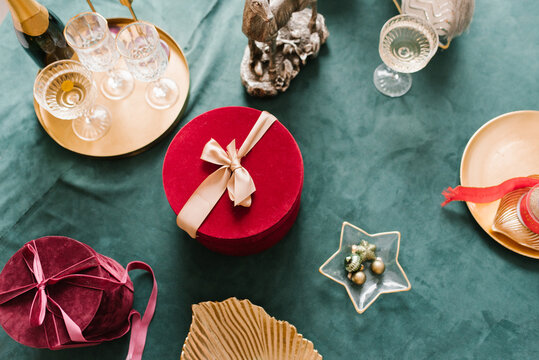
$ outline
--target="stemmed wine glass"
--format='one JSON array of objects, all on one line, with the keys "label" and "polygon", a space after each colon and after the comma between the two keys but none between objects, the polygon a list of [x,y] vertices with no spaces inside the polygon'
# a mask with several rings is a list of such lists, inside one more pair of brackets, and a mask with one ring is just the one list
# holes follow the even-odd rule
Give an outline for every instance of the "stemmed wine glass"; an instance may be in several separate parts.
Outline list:
[{"label": "stemmed wine glass", "polygon": [[95,104],[98,91],[93,80],[93,73],[79,62],[72,60],[61,60],[50,64],[41,71],[36,78],[33,90],[34,96],[39,104],[56,118],[67,120],[73,120],[72,125],[75,134],[80,138],[87,141],[93,141],[102,137],[109,130],[111,121],[110,113],[106,107]]},{"label": "stemmed wine glass", "polygon": [[179,96],[179,91],[175,82],[171,79],[162,77],[168,65],[168,57],[166,51],[162,46],[158,32],[153,25],[145,22],[134,22],[122,28],[116,37],[116,42],[118,50],[124,59],[128,68],[136,79],[145,82],[150,82],[146,89],[146,99],[149,105],[157,109],[165,109],[173,105],[177,100]]},{"label": "stemmed wine glass", "polygon": [[436,31],[430,23],[423,19],[416,16],[403,14],[393,17],[386,22],[383,27],[380,34],[379,53],[383,63],[375,69],[373,78],[374,84],[379,91],[383,94],[392,97],[396,97],[401,96],[408,92],[412,84],[412,78],[410,73],[416,72],[424,68],[437,51],[439,39]]},{"label": "stemmed wine glass", "polygon": [[115,68],[120,56],[117,50],[114,39],[108,27],[107,20],[102,16],[94,12],[86,12],[78,15],[69,20],[64,30],[64,34],[68,43],[76,52],[80,61],[91,70],[97,72],[107,72],[107,76],[103,80],[100,85],[102,93],[110,99],[117,100],[125,98],[130,95],[134,88],[134,79],[128,71]]}]

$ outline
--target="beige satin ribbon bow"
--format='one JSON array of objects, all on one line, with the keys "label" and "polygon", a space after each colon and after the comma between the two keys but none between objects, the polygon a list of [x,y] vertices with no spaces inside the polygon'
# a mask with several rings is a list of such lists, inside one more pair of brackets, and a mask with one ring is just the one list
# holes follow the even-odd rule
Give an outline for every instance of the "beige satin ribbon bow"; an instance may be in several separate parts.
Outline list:
[{"label": "beige satin ribbon bow", "polygon": [[201,160],[222,166],[206,178],[190,197],[177,216],[177,225],[188,233],[192,238],[196,238],[196,232],[226,190],[228,189],[230,200],[234,202],[234,206],[251,207],[251,195],[256,189],[254,182],[247,170],[241,166],[241,160],[256,144],[260,140],[276,119],[272,114],[263,111],[239,150],[236,151],[235,139],[228,145],[226,151],[213,139],[207,142],[202,152]]}]

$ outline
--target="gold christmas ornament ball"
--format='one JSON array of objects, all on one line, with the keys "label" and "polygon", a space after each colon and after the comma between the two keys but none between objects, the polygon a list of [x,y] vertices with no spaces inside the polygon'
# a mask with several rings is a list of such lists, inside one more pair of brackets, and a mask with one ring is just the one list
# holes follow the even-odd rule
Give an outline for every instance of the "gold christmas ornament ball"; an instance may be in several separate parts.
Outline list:
[{"label": "gold christmas ornament ball", "polygon": [[385,264],[379,257],[372,262],[371,267],[372,272],[378,275],[382,274],[385,270]]},{"label": "gold christmas ornament ball", "polygon": [[352,275],[351,279],[355,284],[360,285],[364,284],[366,280],[366,276],[364,272],[360,271],[358,271]]}]

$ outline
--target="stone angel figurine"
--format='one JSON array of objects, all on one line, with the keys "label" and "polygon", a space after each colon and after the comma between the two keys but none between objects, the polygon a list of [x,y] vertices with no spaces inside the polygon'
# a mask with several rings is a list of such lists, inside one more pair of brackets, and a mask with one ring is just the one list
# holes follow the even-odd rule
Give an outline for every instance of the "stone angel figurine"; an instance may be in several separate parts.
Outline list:
[{"label": "stone angel figurine", "polygon": [[242,29],[248,40],[248,45],[245,50],[241,66],[241,74],[242,82],[250,95],[263,97],[272,96],[285,91],[289,86],[290,82],[299,72],[300,66],[305,64],[309,56],[317,56],[321,45],[325,43],[329,33],[325,24],[324,17],[317,12],[317,0],[245,0]]}]

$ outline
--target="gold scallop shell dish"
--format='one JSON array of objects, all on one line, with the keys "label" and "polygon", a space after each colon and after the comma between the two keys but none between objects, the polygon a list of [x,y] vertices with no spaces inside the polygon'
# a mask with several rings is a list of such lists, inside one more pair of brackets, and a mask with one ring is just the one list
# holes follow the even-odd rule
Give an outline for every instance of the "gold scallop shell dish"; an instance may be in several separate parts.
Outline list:
[{"label": "gold scallop shell dish", "polygon": [[[522,245],[539,251],[539,235],[529,229],[522,223],[519,211],[519,203],[523,197],[529,192],[531,188],[523,188],[511,192],[505,195],[501,200],[492,226],[492,230],[500,233],[512,239]],[[530,212],[536,216],[539,212],[538,206],[539,204],[539,189],[535,189],[531,195],[531,201]],[[536,178],[539,176],[531,176]]]},{"label": "gold scallop shell dish", "polygon": [[182,351],[181,360],[302,360],[321,360],[322,356],[315,350],[313,344],[298,333],[295,327],[287,322],[277,320],[266,313],[263,308],[252,304],[249,300],[239,300],[234,297],[221,302],[204,302],[193,305],[193,315],[191,327]]}]

